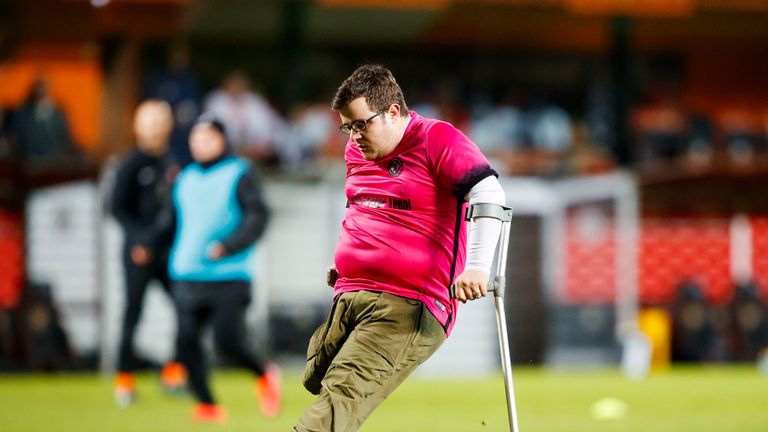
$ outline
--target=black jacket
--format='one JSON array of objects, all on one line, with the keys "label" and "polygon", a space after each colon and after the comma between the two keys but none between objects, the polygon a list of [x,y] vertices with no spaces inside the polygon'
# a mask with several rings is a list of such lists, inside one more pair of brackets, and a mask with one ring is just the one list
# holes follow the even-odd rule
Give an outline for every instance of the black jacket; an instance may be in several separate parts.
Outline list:
[{"label": "black jacket", "polygon": [[[171,191],[173,182],[178,171],[178,167],[168,156],[162,157],[151,156],[139,150],[135,150],[124,159],[118,167],[110,200],[110,209],[124,231],[126,246],[130,247],[138,244],[145,245],[149,241],[156,238],[156,233],[159,228],[159,218],[171,204]],[[170,248],[169,244],[160,245],[165,249]]]}]

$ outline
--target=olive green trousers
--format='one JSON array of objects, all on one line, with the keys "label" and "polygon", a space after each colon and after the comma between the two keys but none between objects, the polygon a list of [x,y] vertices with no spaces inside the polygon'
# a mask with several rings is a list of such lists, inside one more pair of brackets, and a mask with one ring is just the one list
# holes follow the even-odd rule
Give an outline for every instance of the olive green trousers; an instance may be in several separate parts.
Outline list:
[{"label": "olive green trousers", "polygon": [[315,331],[309,343],[303,386],[318,397],[302,416],[293,430],[300,432],[355,432],[366,419],[416,368],[433,354],[446,339],[444,328],[421,302],[384,293],[357,291],[340,294],[335,300],[328,320]]}]

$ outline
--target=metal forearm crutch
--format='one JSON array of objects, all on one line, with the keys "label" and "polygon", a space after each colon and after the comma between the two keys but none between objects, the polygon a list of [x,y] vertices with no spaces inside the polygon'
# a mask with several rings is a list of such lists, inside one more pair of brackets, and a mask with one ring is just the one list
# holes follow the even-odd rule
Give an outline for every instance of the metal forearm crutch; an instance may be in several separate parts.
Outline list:
[{"label": "metal forearm crutch", "polygon": [[514,393],[511,361],[504,302],[504,295],[506,283],[506,268],[510,229],[510,224],[512,216],[512,209],[501,205],[488,203],[478,203],[470,206],[465,219],[471,223],[474,219],[485,218],[499,219],[502,223],[502,227],[499,240],[495,275],[493,281],[489,282],[488,291],[493,291],[495,304],[499,342],[503,373],[504,373],[507,404],[510,432],[519,432]]}]

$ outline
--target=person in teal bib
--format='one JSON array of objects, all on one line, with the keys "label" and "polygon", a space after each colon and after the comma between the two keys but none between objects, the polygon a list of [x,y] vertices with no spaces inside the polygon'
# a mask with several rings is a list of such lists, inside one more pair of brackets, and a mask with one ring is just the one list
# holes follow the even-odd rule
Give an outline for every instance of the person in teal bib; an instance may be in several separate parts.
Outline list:
[{"label": "person in teal bib", "polygon": [[202,326],[212,323],[216,347],[244,367],[252,371],[257,378],[255,385],[263,414],[270,417],[277,415],[280,408],[280,385],[279,370],[274,364],[266,364],[248,348],[245,335],[245,311],[251,299],[251,286],[255,268],[253,257],[268,220],[269,212],[263,197],[259,172],[253,164],[232,154],[226,140],[223,122],[205,113],[196,122],[190,133],[190,148],[194,161],[181,171],[173,188],[173,212],[169,213],[162,233],[157,237],[175,232],[169,259],[169,273],[178,310],[179,357],[188,371],[189,385],[198,402],[192,415],[197,421],[221,423],[226,417],[226,411],[216,404],[208,384],[208,372],[200,342]]}]

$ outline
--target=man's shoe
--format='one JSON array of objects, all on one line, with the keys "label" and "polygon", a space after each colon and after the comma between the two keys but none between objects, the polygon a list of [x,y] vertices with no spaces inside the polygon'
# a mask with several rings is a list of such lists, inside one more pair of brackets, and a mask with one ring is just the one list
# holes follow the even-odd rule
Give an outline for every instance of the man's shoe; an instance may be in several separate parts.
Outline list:
[{"label": "man's shoe", "polygon": [[184,393],[187,379],[187,374],[186,370],[182,364],[177,362],[169,362],[163,368],[160,377],[161,383],[164,391],[170,394],[177,395]]},{"label": "man's shoe", "polygon": [[282,395],[281,388],[281,372],[279,367],[274,364],[268,364],[264,375],[258,378],[255,385],[258,399],[260,403],[261,410],[264,416],[272,418],[277,416],[280,412]]},{"label": "man's shoe", "polygon": [[122,408],[126,408],[133,403],[136,397],[135,382],[135,378],[132,373],[122,372],[118,372],[114,381],[114,398],[117,405]]},{"label": "man's shoe", "polygon": [[195,407],[192,413],[192,420],[198,423],[215,424],[222,424],[226,422],[228,415],[226,410],[218,405],[214,404],[198,403]]}]

